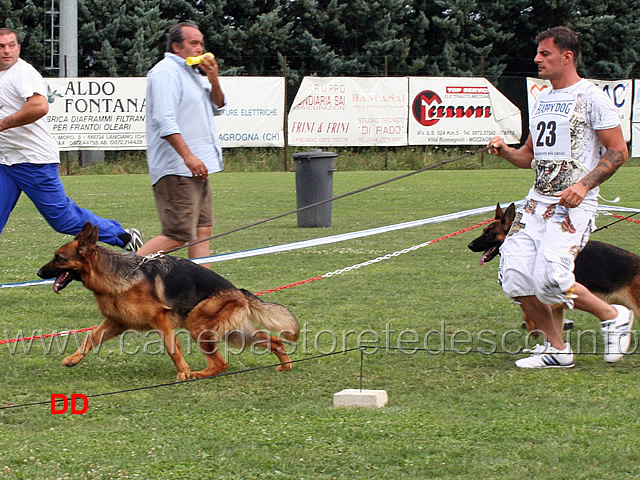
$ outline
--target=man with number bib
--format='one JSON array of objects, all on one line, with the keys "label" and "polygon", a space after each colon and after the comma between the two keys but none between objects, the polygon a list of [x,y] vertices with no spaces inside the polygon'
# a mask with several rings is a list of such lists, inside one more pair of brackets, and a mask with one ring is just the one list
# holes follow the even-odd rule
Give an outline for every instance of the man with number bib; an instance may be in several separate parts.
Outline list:
[{"label": "man with number bib", "polygon": [[531,351],[532,356],[516,361],[516,366],[523,368],[574,367],[574,356],[570,345],[564,342],[561,329],[553,320],[550,305],[561,303],[592,313],[600,319],[605,348],[604,361],[617,362],[628,351],[634,314],[622,305],[610,305],[594,295],[584,286],[576,282],[573,272],[575,256],[587,242],[594,225],[599,185],[612,176],[628,157],[628,150],[623,137],[618,114],[610,98],[599,88],[577,74],[579,44],[577,34],[565,27],[555,27],[540,33],[536,39],[538,46],[535,59],[540,77],[549,81],[552,87],[543,90],[535,104],[530,117],[530,133],[525,144],[519,148],[509,147],[501,137],[495,137],[489,143],[489,152],[500,156],[519,168],[533,168],[537,174],[534,184],[518,210],[510,231],[501,248],[499,280],[507,296],[517,302],[527,316],[544,335],[545,342]]}]

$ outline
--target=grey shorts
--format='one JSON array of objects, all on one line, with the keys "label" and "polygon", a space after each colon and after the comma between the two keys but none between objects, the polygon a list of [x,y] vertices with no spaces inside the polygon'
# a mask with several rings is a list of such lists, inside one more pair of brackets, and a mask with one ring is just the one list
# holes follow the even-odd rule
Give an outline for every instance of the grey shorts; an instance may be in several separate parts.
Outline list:
[{"label": "grey shorts", "polygon": [[168,175],[161,178],[153,187],[155,200],[162,227],[162,234],[174,240],[185,242],[196,240],[198,227],[208,227],[214,225],[214,219],[209,181],[202,182],[189,177],[173,175]]}]

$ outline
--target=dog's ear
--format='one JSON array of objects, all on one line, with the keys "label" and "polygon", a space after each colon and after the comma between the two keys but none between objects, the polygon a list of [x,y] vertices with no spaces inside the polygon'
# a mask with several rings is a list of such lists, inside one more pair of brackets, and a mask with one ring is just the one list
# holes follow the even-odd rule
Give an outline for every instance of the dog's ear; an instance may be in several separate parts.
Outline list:
[{"label": "dog's ear", "polygon": [[92,245],[96,245],[98,238],[98,227],[93,225],[88,221],[83,227],[80,233],[77,235],[76,239],[79,243],[80,247]]},{"label": "dog's ear", "polygon": [[516,208],[514,203],[511,203],[504,212],[504,215],[501,219],[501,223],[505,232],[508,231],[514,221]]},{"label": "dog's ear", "polygon": [[495,216],[494,218],[497,219],[501,219],[503,215],[503,211],[502,210],[499,202],[498,202],[496,207]]}]

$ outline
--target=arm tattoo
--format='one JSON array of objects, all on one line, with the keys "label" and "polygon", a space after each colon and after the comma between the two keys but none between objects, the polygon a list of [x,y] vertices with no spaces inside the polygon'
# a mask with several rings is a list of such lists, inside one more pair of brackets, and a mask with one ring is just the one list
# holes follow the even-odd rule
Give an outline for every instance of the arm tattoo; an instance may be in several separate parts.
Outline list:
[{"label": "arm tattoo", "polygon": [[611,149],[607,149],[601,159],[593,170],[584,177],[582,178],[581,182],[590,189],[594,188],[610,178],[625,161],[624,154],[623,152]]},{"label": "arm tattoo", "polygon": [[13,127],[13,117],[14,116],[10,115],[1,119],[0,120],[0,131],[4,131],[5,130]]}]

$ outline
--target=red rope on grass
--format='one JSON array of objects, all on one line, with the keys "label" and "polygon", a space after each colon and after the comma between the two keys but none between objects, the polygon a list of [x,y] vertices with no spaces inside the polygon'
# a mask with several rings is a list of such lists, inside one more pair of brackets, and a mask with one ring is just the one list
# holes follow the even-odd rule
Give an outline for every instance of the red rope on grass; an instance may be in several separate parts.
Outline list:
[{"label": "red rope on grass", "polygon": [[[83,333],[95,330],[97,326],[84,328],[79,329],[27,337],[0,340],[0,345],[31,341],[35,340],[67,335],[71,335],[79,333]],[[324,274],[315,277],[259,292],[254,293],[258,296],[283,290],[315,281],[326,278]],[[492,218],[453,233],[448,234],[428,242],[430,244],[438,242],[467,232],[487,224],[495,219]],[[640,221],[634,220],[633,221],[640,223]]]},{"label": "red rope on grass", "polygon": [[315,277],[289,284],[283,286],[277,287],[260,292],[256,292],[254,295],[259,296],[290,288],[300,285],[313,282],[313,281],[318,280],[324,278],[324,274],[319,276]]},{"label": "red rope on grass", "polygon": [[97,326],[92,327],[84,328],[80,329],[53,333],[49,334],[38,335],[29,337],[24,337],[2,340],[0,340],[0,345],[31,341],[41,339],[49,338],[59,336],[69,335],[91,331],[97,328]]},{"label": "red rope on grass", "polygon": [[431,241],[430,243],[435,243],[467,232],[485,225],[495,220],[495,218],[491,218],[477,224],[447,235],[441,237]]},{"label": "red rope on grass", "polygon": [[629,218],[630,217],[615,214],[611,214],[611,216],[612,216],[619,219],[626,220],[626,221],[638,224],[640,224],[640,220]]}]

